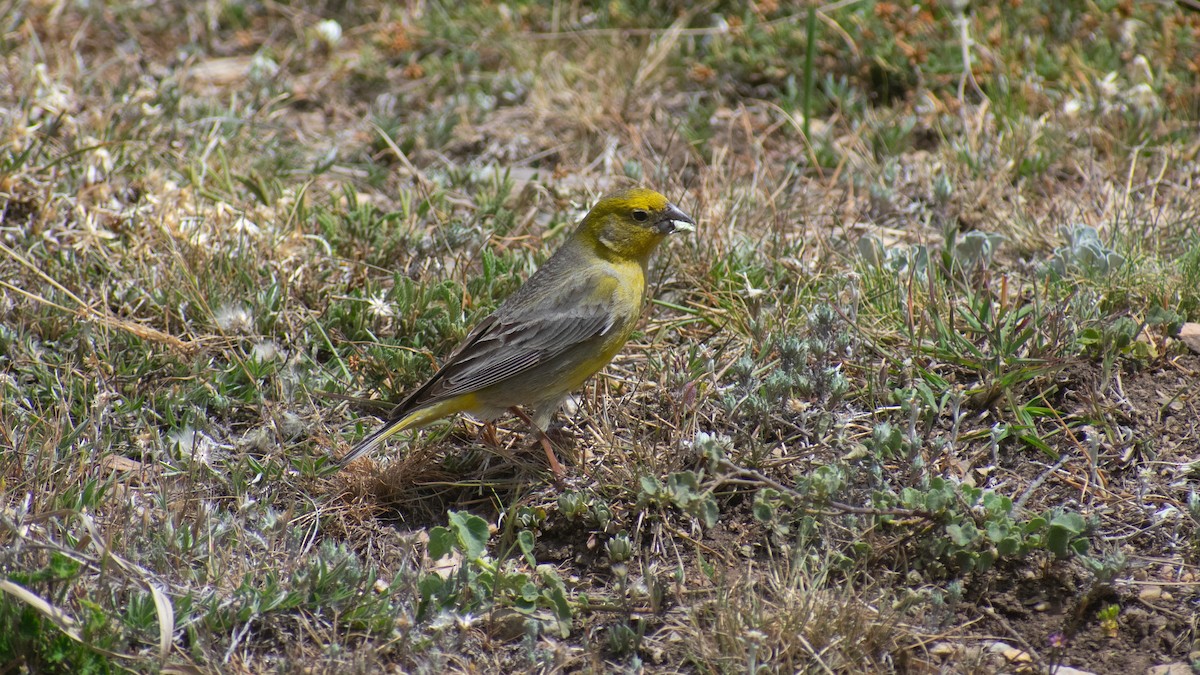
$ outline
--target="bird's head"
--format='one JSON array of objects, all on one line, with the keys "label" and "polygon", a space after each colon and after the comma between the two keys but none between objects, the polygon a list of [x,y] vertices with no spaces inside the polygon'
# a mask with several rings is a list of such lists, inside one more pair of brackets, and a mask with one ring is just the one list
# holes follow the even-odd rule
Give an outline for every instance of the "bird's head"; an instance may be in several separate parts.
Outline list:
[{"label": "bird's head", "polygon": [[659,193],[643,187],[633,187],[607,194],[596,203],[582,221],[579,231],[588,241],[598,248],[598,253],[645,261],[653,250],[667,235],[678,232],[691,232],[695,230],[694,220]]}]

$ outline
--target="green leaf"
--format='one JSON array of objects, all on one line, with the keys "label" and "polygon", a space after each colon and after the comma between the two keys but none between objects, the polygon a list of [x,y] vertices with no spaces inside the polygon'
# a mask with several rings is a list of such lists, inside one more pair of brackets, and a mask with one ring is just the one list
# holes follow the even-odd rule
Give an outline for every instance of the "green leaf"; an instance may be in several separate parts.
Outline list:
[{"label": "green leaf", "polygon": [[51,552],[49,568],[53,579],[58,580],[70,580],[74,578],[78,572],[81,566],[78,562],[67,556],[57,552]]},{"label": "green leaf", "polygon": [[700,516],[706,527],[711,528],[715,526],[719,517],[719,510],[715,500],[711,496],[702,502],[702,510]]},{"label": "green leaf", "polygon": [[1007,514],[1011,512],[1012,508],[1012,502],[1011,498],[989,491],[983,495],[982,502],[985,508],[990,512],[994,514]]},{"label": "green leaf", "polygon": [[673,473],[668,476],[667,485],[674,499],[681,501],[688,500],[699,492],[699,483],[696,474],[691,471],[683,471]]},{"label": "green leaf", "polygon": [[1087,549],[1087,540],[1077,539],[1086,529],[1086,521],[1080,514],[1072,512],[1066,512],[1055,515],[1050,521],[1046,539],[1046,548],[1061,558],[1067,557],[1072,551],[1079,552],[1081,548],[1085,553]]},{"label": "green leaf", "polygon": [[753,514],[756,520],[763,523],[768,523],[774,519],[774,508],[771,502],[764,498],[761,490],[758,498],[756,498],[752,508]]},{"label": "green leaf", "polygon": [[1175,311],[1154,304],[1151,308],[1146,317],[1146,323],[1152,326],[1167,325],[1177,330],[1176,324],[1183,324],[1183,317]]},{"label": "green leaf", "polygon": [[1065,558],[1068,554],[1068,545],[1070,538],[1070,533],[1061,528],[1051,528],[1046,537],[1046,548],[1060,558]]},{"label": "green leaf", "polygon": [[427,546],[427,552],[431,560],[438,560],[450,554],[453,547],[453,538],[450,530],[444,527],[436,526],[429,531],[429,540]]},{"label": "green leaf", "polygon": [[1001,555],[1008,556],[1017,554],[1020,550],[1020,540],[1016,537],[1007,537],[997,542],[996,548]]},{"label": "green leaf", "polygon": [[970,523],[962,524],[953,523],[946,526],[946,531],[951,540],[959,547],[966,547],[971,545],[978,538],[979,533],[976,527]]},{"label": "green leaf", "polygon": [[528,530],[523,530],[518,533],[517,540],[519,546],[528,564],[532,566],[536,566],[536,559],[533,554],[535,541],[533,533]]},{"label": "green leaf", "polygon": [[1035,448],[1051,459],[1057,459],[1059,456],[1057,452],[1050,447],[1047,443],[1037,436],[1032,434],[1020,434],[1018,437],[1021,441]]},{"label": "green leaf", "polygon": [[558,620],[559,633],[564,639],[569,637],[573,613],[566,595],[566,591],[563,581],[551,565],[542,565],[537,568],[544,584],[548,587],[543,594],[550,600]]},{"label": "green leaf", "polygon": [[959,488],[962,495],[967,504],[973,506],[979,503],[982,498],[986,507],[988,497],[995,495],[991,492],[985,493],[982,488],[974,487],[969,485],[963,484]]},{"label": "green leaf", "polygon": [[427,598],[441,591],[445,585],[445,581],[438,574],[427,574],[422,577],[419,582],[419,589],[422,596]]},{"label": "green leaf", "polygon": [[488,524],[484,519],[469,513],[464,512],[450,511],[448,515],[450,527],[454,533],[463,551],[470,560],[477,560],[484,554],[490,534]]},{"label": "green leaf", "polygon": [[924,502],[925,508],[932,513],[940,513],[946,506],[949,498],[941,491],[937,489],[932,489],[925,495]]},{"label": "green leaf", "polygon": [[1077,339],[1078,343],[1083,346],[1091,346],[1101,344],[1103,340],[1103,333],[1097,328],[1085,328],[1079,332]]},{"label": "green leaf", "polygon": [[642,493],[651,497],[657,495],[661,487],[661,485],[657,479],[651,476],[644,475],[639,478]]},{"label": "green leaf", "polygon": [[1070,534],[1077,535],[1082,534],[1086,528],[1086,522],[1080,514],[1073,512],[1064,512],[1053,517],[1050,523],[1050,528],[1061,528],[1067,530]]}]

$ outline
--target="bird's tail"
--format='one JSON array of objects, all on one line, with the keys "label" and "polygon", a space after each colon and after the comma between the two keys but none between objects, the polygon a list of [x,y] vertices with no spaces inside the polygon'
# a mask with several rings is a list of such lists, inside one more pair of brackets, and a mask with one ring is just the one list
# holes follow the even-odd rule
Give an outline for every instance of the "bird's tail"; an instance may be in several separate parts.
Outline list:
[{"label": "bird's tail", "polygon": [[390,437],[406,429],[422,427],[440,418],[468,409],[469,399],[458,398],[410,411],[393,417],[381,428],[357,443],[348,453],[334,462],[336,467],[341,468],[367,453],[377,448]]},{"label": "bird's tail", "polygon": [[345,455],[335,461],[335,465],[339,468],[343,468],[356,459],[375,449],[393,435],[411,426],[405,423],[409,417],[404,417],[390,421],[378,430],[360,441]]}]

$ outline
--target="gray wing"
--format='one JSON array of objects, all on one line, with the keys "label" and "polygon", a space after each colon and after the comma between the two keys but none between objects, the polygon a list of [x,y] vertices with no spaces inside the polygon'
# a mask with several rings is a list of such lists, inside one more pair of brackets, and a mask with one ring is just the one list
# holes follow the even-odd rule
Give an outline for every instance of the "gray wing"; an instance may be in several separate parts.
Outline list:
[{"label": "gray wing", "polygon": [[[614,278],[609,275],[584,274],[566,289],[550,297],[533,290],[541,302],[506,303],[495,313],[484,319],[471,333],[428,382],[397,406],[391,416],[395,418],[422,407],[497,384],[553,360],[581,344],[605,335],[614,328],[615,320],[611,304],[605,296],[596,296],[595,287]],[[520,299],[531,300],[527,295]]]}]

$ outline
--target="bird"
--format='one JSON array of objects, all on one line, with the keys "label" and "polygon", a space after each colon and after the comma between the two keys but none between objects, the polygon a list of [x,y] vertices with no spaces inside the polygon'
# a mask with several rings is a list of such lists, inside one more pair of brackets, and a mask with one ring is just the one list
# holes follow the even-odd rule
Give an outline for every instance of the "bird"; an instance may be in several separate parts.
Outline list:
[{"label": "bird", "polygon": [[630,187],[606,194],[597,201],[562,246],[491,314],[478,323],[430,378],[393,408],[383,426],[364,438],[335,463],[339,468],[372,451],[401,431],[418,428],[462,412],[489,423],[508,410],[529,424],[538,435],[555,478],[560,480],[564,473],[545,432],[556,411],[573,391],[609,363],[625,344],[638,321],[646,294],[648,266],[652,253],[669,234],[695,232],[695,221],[660,193],[646,187]]}]

